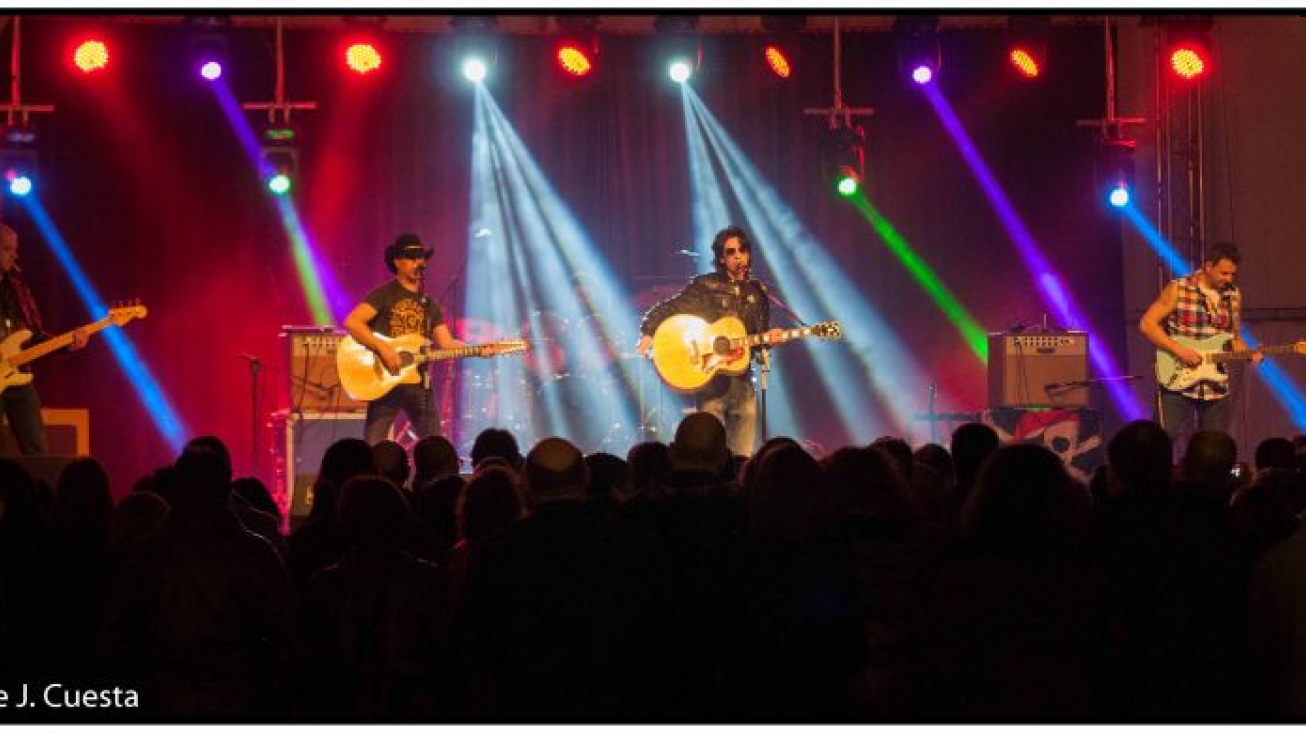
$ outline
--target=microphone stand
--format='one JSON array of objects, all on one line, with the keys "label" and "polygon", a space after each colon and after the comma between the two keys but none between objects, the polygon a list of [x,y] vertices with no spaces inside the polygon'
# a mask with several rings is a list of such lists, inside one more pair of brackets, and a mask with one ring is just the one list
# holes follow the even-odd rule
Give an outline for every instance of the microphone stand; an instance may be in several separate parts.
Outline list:
[{"label": "microphone stand", "polygon": [[767,430],[767,411],[766,406],[767,380],[770,369],[769,347],[765,347],[760,352],[761,368],[759,378],[759,393],[758,411],[760,442],[764,443],[769,438]]},{"label": "microphone stand", "polygon": [[929,384],[929,398],[928,415],[930,423],[931,438],[931,442],[935,443],[939,443],[938,430],[938,422],[936,409],[937,387],[936,383]]},{"label": "microphone stand", "polygon": [[259,379],[262,362],[258,357],[250,354],[242,353],[241,357],[247,360],[249,368],[251,391],[251,435],[250,458],[250,475],[258,475],[258,468],[257,459],[258,453],[259,411],[258,407]]},{"label": "microphone stand", "polygon": [[[419,301],[422,307],[422,336],[424,340],[430,340],[429,309],[430,301],[425,291],[425,283],[426,267],[424,265],[418,269],[418,287]],[[429,362],[423,372],[422,383],[422,388],[431,391],[430,375],[431,367]],[[432,410],[434,405],[432,401]]]}]

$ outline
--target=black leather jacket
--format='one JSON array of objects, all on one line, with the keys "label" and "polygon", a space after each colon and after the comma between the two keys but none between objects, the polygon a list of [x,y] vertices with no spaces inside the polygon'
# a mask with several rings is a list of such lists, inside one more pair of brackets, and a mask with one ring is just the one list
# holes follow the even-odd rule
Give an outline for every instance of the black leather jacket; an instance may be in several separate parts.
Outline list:
[{"label": "black leather jacket", "polygon": [[755,334],[767,331],[770,327],[769,315],[770,310],[766,287],[761,281],[752,279],[739,283],[731,282],[725,272],[714,272],[695,277],[676,295],[655,305],[647,311],[641,324],[641,333],[651,336],[662,322],[673,315],[686,314],[698,316],[710,323],[727,316],[736,316],[742,320],[748,333]]}]

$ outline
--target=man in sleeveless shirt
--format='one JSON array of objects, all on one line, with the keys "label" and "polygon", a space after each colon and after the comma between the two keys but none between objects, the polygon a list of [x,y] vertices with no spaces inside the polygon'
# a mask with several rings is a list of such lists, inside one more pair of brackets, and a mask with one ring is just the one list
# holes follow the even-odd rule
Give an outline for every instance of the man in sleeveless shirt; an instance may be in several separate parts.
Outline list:
[{"label": "man in sleeveless shirt", "polygon": [[[1170,281],[1140,319],[1139,329],[1157,348],[1172,354],[1186,366],[1194,367],[1202,364],[1202,354],[1176,341],[1175,337],[1201,340],[1224,334],[1232,335],[1231,345],[1234,350],[1247,350],[1247,346],[1239,335],[1241,294],[1234,281],[1241,258],[1236,245],[1218,241],[1207,248],[1201,268],[1192,274]],[[1228,381],[1200,380],[1181,392],[1158,385],[1157,420],[1180,446],[1179,437],[1195,430],[1218,430],[1227,432],[1232,416],[1232,402]],[[1258,364],[1263,355],[1257,352],[1251,359]]]}]

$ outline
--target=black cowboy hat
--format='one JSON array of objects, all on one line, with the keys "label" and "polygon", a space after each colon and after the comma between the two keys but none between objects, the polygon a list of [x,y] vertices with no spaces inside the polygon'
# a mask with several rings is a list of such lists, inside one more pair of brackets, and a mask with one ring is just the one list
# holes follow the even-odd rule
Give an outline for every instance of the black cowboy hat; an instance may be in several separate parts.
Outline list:
[{"label": "black cowboy hat", "polygon": [[397,273],[397,269],[394,264],[394,260],[400,258],[430,258],[434,249],[423,245],[417,234],[405,233],[398,236],[393,243],[388,246],[385,251],[385,263],[388,270],[392,273]]}]

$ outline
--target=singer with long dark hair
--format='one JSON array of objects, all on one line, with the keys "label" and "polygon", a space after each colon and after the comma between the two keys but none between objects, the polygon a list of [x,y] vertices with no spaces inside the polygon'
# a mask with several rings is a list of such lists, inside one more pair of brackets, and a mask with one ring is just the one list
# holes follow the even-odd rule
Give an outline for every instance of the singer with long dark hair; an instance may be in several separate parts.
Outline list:
[{"label": "singer with long dark hair", "polygon": [[[402,365],[401,357],[394,347],[375,335],[393,338],[416,333],[430,339],[438,349],[460,348],[467,345],[454,338],[445,320],[442,308],[424,292],[424,276],[434,249],[424,246],[417,234],[400,234],[384,251],[385,265],[395,278],[373,290],[349,313],[344,322],[345,328],[356,341],[375,352],[386,368],[397,373]],[[365,420],[364,438],[368,444],[375,444],[385,439],[400,411],[405,412],[418,439],[440,434],[439,413],[429,379],[423,371],[423,379],[417,384],[399,384],[383,396],[369,402]],[[492,348],[487,346],[482,355],[490,355]],[[429,365],[423,364],[418,369],[426,370]]]},{"label": "singer with long dark hair", "polygon": [[[739,317],[749,334],[766,332],[768,341],[779,342],[781,330],[770,328],[770,307],[766,285],[751,277],[753,243],[744,230],[736,226],[729,226],[716,233],[712,245],[714,271],[695,277],[676,295],[655,305],[645,314],[640,327],[641,335],[636,348],[641,355],[647,354],[653,343],[653,334],[665,319],[677,314],[690,314],[711,322],[727,316]],[[716,374],[695,396],[697,409],[715,415],[725,425],[728,446],[735,455],[752,455],[757,434],[757,398],[750,369],[739,375]],[[763,352],[759,348],[753,353],[756,359]]]}]

